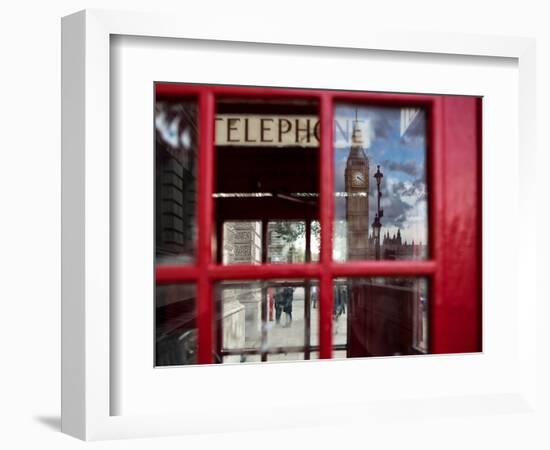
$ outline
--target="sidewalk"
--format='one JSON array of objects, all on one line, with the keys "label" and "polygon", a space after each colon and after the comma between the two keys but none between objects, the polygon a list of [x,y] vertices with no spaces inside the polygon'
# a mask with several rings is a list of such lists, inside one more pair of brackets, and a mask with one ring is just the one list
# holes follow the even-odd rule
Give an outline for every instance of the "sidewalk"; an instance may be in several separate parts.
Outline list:
[{"label": "sidewalk", "polygon": [[[293,302],[293,309],[292,313],[293,319],[290,327],[285,327],[286,319],[284,312],[279,325],[275,321],[267,322],[267,340],[268,348],[299,346],[304,346],[305,338],[304,300],[297,295]],[[333,345],[345,345],[347,340],[347,313],[341,315],[338,319],[333,321]],[[311,316],[310,345],[314,346],[318,345],[319,339],[319,309],[311,307]],[[269,355],[268,360],[289,360],[304,359],[304,353],[296,353]],[[335,357],[345,357],[345,351],[335,352]],[[318,352],[312,352],[311,359],[318,359]]]}]

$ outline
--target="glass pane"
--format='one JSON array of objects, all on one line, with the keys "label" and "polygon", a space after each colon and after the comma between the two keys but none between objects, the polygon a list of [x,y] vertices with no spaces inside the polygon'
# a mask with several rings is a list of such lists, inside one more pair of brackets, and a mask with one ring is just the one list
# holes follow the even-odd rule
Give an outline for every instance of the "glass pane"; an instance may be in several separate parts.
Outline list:
[{"label": "glass pane", "polygon": [[216,303],[218,312],[216,326],[220,337],[217,352],[223,362],[247,362],[293,360],[309,359],[312,347],[318,343],[318,296],[312,293],[318,291],[317,283],[313,281],[294,280],[247,281],[227,281],[219,283],[216,288]]},{"label": "glass pane", "polygon": [[[218,261],[226,265],[237,261],[226,255],[230,248],[238,248],[243,255],[251,255],[247,262],[260,262],[263,253],[268,263],[302,263],[307,260],[306,249],[307,245],[306,224],[318,220],[318,205],[319,127],[317,103],[303,100],[283,100],[271,101],[255,99],[224,99],[218,101],[216,107],[216,155],[215,208],[218,224],[224,224],[223,252],[218,252]],[[266,223],[266,242],[262,244],[260,226],[256,225],[256,239],[251,234],[248,242],[232,240],[245,235],[225,229],[228,225],[243,221],[257,224]],[[256,245],[261,258],[257,258]]]},{"label": "glass pane", "polygon": [[261,222],[255,221],[235,221],[224,223],[223,232],[223,264],[258,264],[262,262],[262,237]]},{"label": "glass pane", "polygon": [[181,100],[175,101],[157,100],[155,104],[155,227],[156,257],[157,263],[193,263],[195,256],[196,224],[196,166],[197,142],[196,102]]},{"label": "glass pane", "polygon": [[155,334],[156,338],[155,353],[155,366],[164,366],[196,364],[197,341],[196,322],[196,289],[194,284],[185,284],[156,286],[155,293]]},{"label": "glass pane", "polygon": [[305,230],[305,222],[277,221],[268,223],[268,247],[267,262],[272,263],[301,263],[305,262],[306,241]]},{"label": "glass pane", "polygon": [[[340,349],[345,352],[345,347],[347,340],[347,331],[348,327],[347,318],[347,285],[341,283],[335,284],[333,291],[334,304],[333,311],[333,353]],[[311,286],[311,326],[312,330],[311,337],[311,344],[315,347],[319,345],[318,337],[319,319],[319,286]],[[312,352],[311,359],[318,359],[318,352]]]},{"label": "glass pane", "polygon": [[311,262],[319,262],[320,258],[320,223],[317,221],[311,221],[311,233],[310,237],[311,253]]},{"label": "glass pane", "polygon": [[335,110],[334,146],[335,184],[335,214],[333,258],[338,261],[377,259],[395,260],[427,258],[428,226],[426,172],[426,115],[424,109],[389,107],[381,107],[338,104]]},{"label": "glass pane", "polygon": [[428,283],[426,279],[409,277],[397,278],[351,278],[334,280],[334,289],[340,291],[340,296],[334,298],[334,316],[336,333],[340,330],[342,318],[347,324],[347,334],[345,342],[341,336],[334,340],[335,350],[341,350],[341,344],[345,344],[348,357],[386,356],[428,353]]}]

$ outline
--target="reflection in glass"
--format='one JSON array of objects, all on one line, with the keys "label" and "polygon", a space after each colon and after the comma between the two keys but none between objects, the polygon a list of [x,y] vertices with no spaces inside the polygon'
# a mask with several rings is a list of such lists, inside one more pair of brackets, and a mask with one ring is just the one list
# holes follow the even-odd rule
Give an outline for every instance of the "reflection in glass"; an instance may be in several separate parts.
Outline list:
[{"label": "reflection in glass", "polygon": [[196,165],[197,143],[196,103],[192,101],[171,101],[157,100],[155,104],[155,234],[157,263],[193,263],[195,255],[196,218]]},{"label": "reflection in glass", "polygon": [[155,334],[156,338],[155,353],[155,366],[164,366],[196,364],[197,341],[196,322],[196,289],[194,284],[186,284],[173,285],[157,285],[155,291]]},{"label": "reflection in glass", "polygon": [[[234,363],[318,359],[319,343],[319,286],[316,280],[271,280],[267,281],[226,281],[218,283],[215,290],[216,308],[215,330],[218,337],[215,355],[215,362]],[[428,283],[426,278],[404,277],[382,278],[341,278],[333,281],[333,358],[406,355],[428,353]],[[196,290],[194,284],[180,284],[156,287],[156,366],[196,364],[197,339],[196,326]]]},{"label": "reflection in glass", "polygon": [[395,260],[404,259],[422,259],[427,257],[428,226],[426,176],[426,116],[424,110],[416,108],[375,107],[339,104],[335,111],[334,145],[335,183],[335,213],[333,258],[338,261],[377,259]]},{"label": "reflection in glass", "polygon": [[262,260],[262,237],[261,222],[257,221],[230,221],[224,222],[223,231],[223,264],[259,264]]},{"label": "reflection in glass", "polygon": [[218,315],[217,326],[220,339],[218,352],[224,362],[246,362],[283,360],[310,359],[310,354],[318,343],[318,287],[314,281],[282,280],[281,281],[251,282],[222,282],[217,285],[216,294]]},{"label": "reflection in glass", "polygon": [[428,284],[425,278],[402,277],[404,278],[357,278],[337,279],[334,284],[334,290],[339,289],[339,295],[334,297],[334,308],[336,316],[339,310],[346,309],[348,314],[348,326],[347,357],[388,356],[428,353],[428,307],[427,296]]},{"label": "reflection in glass", "polygon": [[310,252],[311,262],[319,262],[320,258],[320,225],[319,221],[311,221],[310,248]]},{"label": "reflection in glass", "polygon": [[[308,255],[308,245],[306,233],[306,221],[268,221],[267,226],[266,245],[266,262],[271,264],[284,263],[303,263],[307,261]],[[262,264],[262,223],[258,221],[242,221],[226,221],[223,225],[223,264]],[[319,222],[313,221],[311,225],[309,247],[310,261],[318,261],[320,241],[319,232]]]},{"label": "reflection in glass", "polygon": [[272,263],[301,263],[305,262],[306,243],[305,228],[305,222],[278,221],[268,222],[268,249],[267,262]]}]

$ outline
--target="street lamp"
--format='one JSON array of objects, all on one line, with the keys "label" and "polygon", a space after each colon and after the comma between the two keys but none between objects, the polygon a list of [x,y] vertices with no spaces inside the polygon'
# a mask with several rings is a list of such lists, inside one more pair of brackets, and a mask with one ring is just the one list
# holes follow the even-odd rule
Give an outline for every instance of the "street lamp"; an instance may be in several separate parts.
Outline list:
[{"label": "street lamp", "polygon": [[380,259],[380,232],[381,224],[378,213],[377,213],[374,220],[372,224],[374,241],[375,245],[375,259],[378,260]]},{"label": "street lamp", "polygon": [[381,179],[383,178],[383,174],[380,170],[380,165],[377,165],[377,171],[374,176],[376,180],[377,186],[377,211],[374,220],[372,224],[373,230],[373,236],[375,240],[375,259],[378,260],[380,259],[380,229],[382,225],[380,220],[383,216],[383,211],[380,207],[380,201],[382,196],[381,187]]}]

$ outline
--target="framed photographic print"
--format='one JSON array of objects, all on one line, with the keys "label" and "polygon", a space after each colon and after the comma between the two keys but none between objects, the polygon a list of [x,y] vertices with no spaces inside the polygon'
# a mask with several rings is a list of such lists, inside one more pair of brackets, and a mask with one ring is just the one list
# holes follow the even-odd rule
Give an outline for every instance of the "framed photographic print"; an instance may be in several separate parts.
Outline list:
[{"label": "framed photographic print", "polygon": [[[521,332],[533,318],[528,303],[518,301],[516,288],[527,283],[515,264],[524,247],[512,238],[520,208],[518,163],[529,156],[528,123],[533,114],[533,48],[530,40],[468,37],[405,35],[377,32],[328,38],[318,32],[262,37],[229,28],[207,33],[196,25],[182,29],[175,17],[86,10],[63,19],[63,431],[83,439],[150,436],[221,430],[239,430],[364,420],[394,401],[408,400],[411,411],[448,408],[466,415],[493,411],[505,402],[519,412],[533,393],[528,379],[534,374],[534,359],[520,342],[533,337]],[[329,395],[329,386],[337,386],[338,395]]]}]

